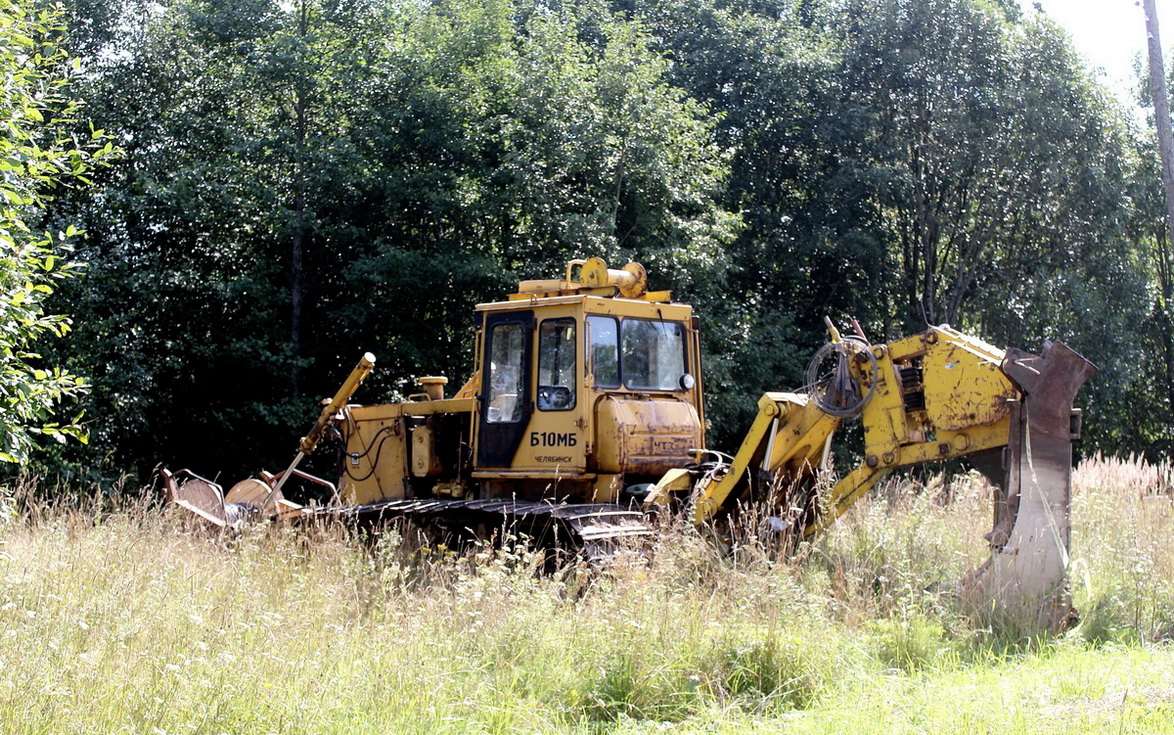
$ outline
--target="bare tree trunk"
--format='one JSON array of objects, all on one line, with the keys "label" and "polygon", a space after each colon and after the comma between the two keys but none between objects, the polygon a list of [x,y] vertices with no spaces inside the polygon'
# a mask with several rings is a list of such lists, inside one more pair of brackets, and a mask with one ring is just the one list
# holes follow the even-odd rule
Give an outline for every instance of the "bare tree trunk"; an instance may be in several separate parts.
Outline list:
[{"label": "bare tree trunk", "polygon": [[300,359],[302,350],[301,339],[302,326],[303,264],[304,233],[303,220],[305,205],[303,193],[299,191],[294,197],[295,222],[291,244],[290,320],[291,338],[291,365],[290,369],[291,387],[291,398],[300,399]]},{"label": "bare tree trunk", "polygon": [[1157,16],[1155,8],[1155,0],[1144,0],[1148,41],[1148,53],[1151,89],[1154,102],[1155,118],[1161,161],[1162,178],[1167,208],[1167,226],[1174,242],[1174,134],[1171,129],[1171,119]]},{"label": "bare tree trunk", "polygon": [[[301,398],[300,379],[301,375],[302,331],[302,305],[304,288],[303,261],[305,236],[306,182],[305,166],[308,119],[307,95],[298,82],[295,91],[295,145],[294,220],[291,241],[290,320],[291,355],[290,376],[291,397],[295,400]],[[300,7],[298,26],[300,38],[305,39],[308,32],[308,2],[303,2]]]},{"label": "bare tree trunk", "polygon": [[1174,242],[1174,136],[1172,132],[1169,99],[1166,82],[1155,0],[1144,0],[1143,5],[1146,18],[1147,40],[1151,92],[1154,101],[1155,121],[1161,164],[1161,171],[1166,208],[1166,229],[1159,238],[1155,248],[1158,261],[1158,270],[1162,283],[1161,317],[1159,323],[1166,360],[1167,395],[1172,413],[1174,413],[1174,379],[1170,376],[1174,366],[1174,342],[1169,315],[1171,290],[1168,245]]},{"label": "bare tree trunk", "polygon": [[1170,242],[1166,228],[1158,228],[1155,234],[1155,256],[1161,291],[1161,297],[1155,305],[1154,314],[1160,335],[1164,357],[1165,369],[1164,377],[1167,402],[1170,416],[1174,416],[1174,326],[1170,317],[1169,306],[1174,295],[1174,283],[1171,279],[1171,271]]}]

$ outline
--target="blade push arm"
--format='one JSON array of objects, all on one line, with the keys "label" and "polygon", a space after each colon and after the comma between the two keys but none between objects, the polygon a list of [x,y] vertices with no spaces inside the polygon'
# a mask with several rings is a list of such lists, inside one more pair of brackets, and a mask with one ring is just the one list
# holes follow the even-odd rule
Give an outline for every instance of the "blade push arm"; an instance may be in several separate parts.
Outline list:
[{"label": "blade push arm", "polygon": [[374,366],[375,358],[370,352],[363,354],[359,362],[346,379],[329,404],[323,407],[319,417],[307,435],[300,440],[298,451],[305,455],[311,454],[323,435],[333,416],[339,412],[347,403]]},{"label": "blade push arm", "polygon": [[792,393],[765,393],[759,401],[759,412],[728,470],[723,476],[703,481],[694,492],[691,514],[694,524],[701,525],[711,520],[731,497],[738,497],[747,484],[750,472],[757,469],[760,480],[785,471],[790,482],[813,478],[817,469],[822,466],[830,439],[842,420],[821,411],[807,395]]}]

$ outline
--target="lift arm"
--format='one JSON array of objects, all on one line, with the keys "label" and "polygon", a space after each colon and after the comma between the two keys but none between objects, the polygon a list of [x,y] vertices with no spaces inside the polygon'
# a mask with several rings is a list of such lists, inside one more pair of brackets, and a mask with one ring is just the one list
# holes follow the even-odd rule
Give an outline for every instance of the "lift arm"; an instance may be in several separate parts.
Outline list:
[{"label": "lift arm", "polygon": [[[847,359],[850,376],[859,386],[863,400],[859,410],[864,430],[864,460],[830,489],[823,510],[801,529],[808,535],[826,527],[893,469],[961,456],[1008,444],[1011,402],[1020,399],[1020,391],[1001,368],[1004,352],[943,326],[887,345],[870,346],[857,342]],[[770,480],[792,485],[812,480],[822,466],[828,444],[843,418],[829,412],[818,391],[809,395],[792,393],[767,393],[759,400],[759,413],[727,473],[698,491],[693,504],[693,521],[701,524],[713,518],[727,501],[744,498],[749,484]],[[747,472],[752,469],[761,469],[756,479]]]}]

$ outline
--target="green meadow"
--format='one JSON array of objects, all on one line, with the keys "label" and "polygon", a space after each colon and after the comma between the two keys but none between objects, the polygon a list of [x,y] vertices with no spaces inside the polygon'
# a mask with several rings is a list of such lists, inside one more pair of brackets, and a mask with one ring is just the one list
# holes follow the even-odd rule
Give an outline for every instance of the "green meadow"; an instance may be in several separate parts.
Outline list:
[{"label": "green meadow", "polygon": [[307,530],[260,526],[231,541],[193,532],[184,520],[144,499],[117,507],[37,504],[33,487],[10,509],[0,540],[0,731],[8,733],[861,733],[1174,732],[1174,508],[1169,467],[1095,457],[1075,471],[1073,508],[1072,594],[1082,619],[1062,636],[1042,636],[966,617],[952,598],[953,583],[984,559],[983,531],[990,515],[988,489],[972,476],[888,485],[850,513],[827,534],[786,557],[746,529],[732,551],[690,530],[667,523],[650,558],[623,560],[603,572],[572,564],[554,574],[537,573],[542,560],[519,543],[456,552],[404,542],[393,529],[372,544],[330,528]]}]

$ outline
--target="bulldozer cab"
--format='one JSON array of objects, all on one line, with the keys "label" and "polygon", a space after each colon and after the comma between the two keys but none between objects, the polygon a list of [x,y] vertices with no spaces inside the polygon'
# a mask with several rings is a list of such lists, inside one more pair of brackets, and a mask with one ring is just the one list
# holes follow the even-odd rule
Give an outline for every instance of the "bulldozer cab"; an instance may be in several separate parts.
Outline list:
[{"label": "bulldozer cab", "polygon": [[689,462],[689,451],[704,446],[697,324],[688,305],[671,303],[668,292],[646,292],[644,270],[635,263],[613,271],[597,259],[571,262],[565,279],[520,282],[518,292],[506,300],[477,306],[481,328],[477,372],[482,377],[476,405],[474,477],[490,498],[508,493],[609,502],[616,500],[625,487],[655,480],[669,468]]}]

